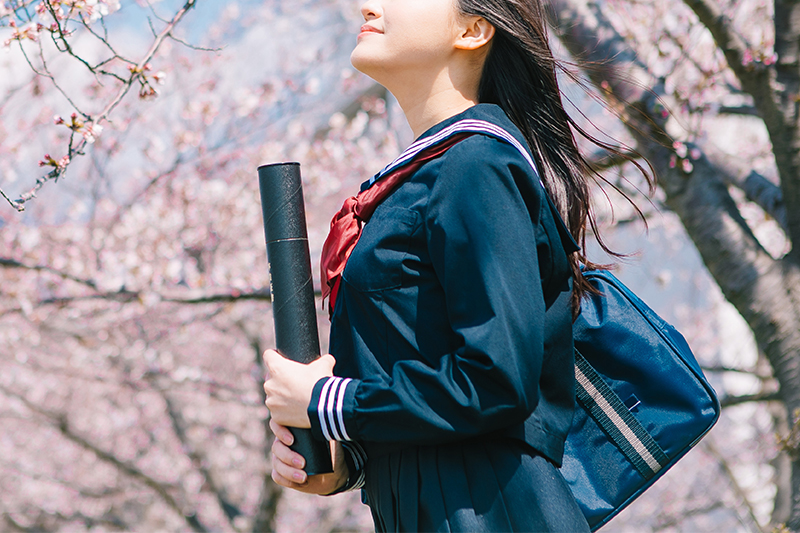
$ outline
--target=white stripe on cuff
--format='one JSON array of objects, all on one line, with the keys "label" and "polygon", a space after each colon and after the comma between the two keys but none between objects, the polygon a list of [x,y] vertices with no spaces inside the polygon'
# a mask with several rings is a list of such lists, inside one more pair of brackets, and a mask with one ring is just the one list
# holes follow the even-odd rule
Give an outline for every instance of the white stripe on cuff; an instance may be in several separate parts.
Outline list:
[{"label": "white stripe on cuff", "polygon": [[365,483],[365,470],[361,470],[359,474],[359,476],[356,482],[355,483],[349,490],[357,490],[363,488],[363,487]]},{"label": "white stripe on cuff", "polygon": [[339,432],[343,438],[339,440],[342,440],[348,441],[352,440],[349,436],[346,430],[344,422],[343,413],[343,408],[346,389],[348,384],[352,380],[348,379],[345,380],[340,388],[339,393],[337,399],[337,406],[336,410],[337,420],[340,430]]},{"label": "white stripe on cuff", "polygon": [[329,425],[330,430],[334,440],[339,441],[344,440],[341,436],[341,434],[336,423],[334,412],[336,406],[337,392],[342,385],[342,381],[341,378],[333,378],[336,380],[332,385],[328,392],[328,396],[326,400],[326,420]]},{"label": "white stripe on cuff", "polygon": [[327,396],[327,392],[329,389],[334,378],[329,378],[324,384],[321,392],[317,410],[321,428],[324,438],[329,441],[333,440],[328,429],[327,424],[325,418],[325,412],[324,410],[325,400]]},{"label": "white stripe on cuff", "polygon": [[352,380],[348,378],[330,377],[324,384],[321,392],[317,410],[322,432],[326,440],[346,441],[350,441],[351,439],[345,428],[343,408],[345,395],[347,386]]}]

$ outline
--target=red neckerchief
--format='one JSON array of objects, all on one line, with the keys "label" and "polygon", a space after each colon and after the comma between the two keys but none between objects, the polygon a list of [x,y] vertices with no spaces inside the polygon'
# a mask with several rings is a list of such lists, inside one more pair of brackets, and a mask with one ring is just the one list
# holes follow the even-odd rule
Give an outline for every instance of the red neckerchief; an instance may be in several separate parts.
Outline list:
[{"label": "red neckerchief", "polygon": [[329,311],[331,316],[334,310],[342,273],[352,251],[360,238],[364,224],[368,222],[377,206],[395,190],[406,179],[415,173],[424,163],[441,155],[456,143],[476,133],[477,132],[460,132],[418,153],[408,162],[382,176],[369,187],[356,195],[347,199],[339,212],[333,217],[329,234],[323,246],[321,257],[321,282],[323,300],[329,296]]}]

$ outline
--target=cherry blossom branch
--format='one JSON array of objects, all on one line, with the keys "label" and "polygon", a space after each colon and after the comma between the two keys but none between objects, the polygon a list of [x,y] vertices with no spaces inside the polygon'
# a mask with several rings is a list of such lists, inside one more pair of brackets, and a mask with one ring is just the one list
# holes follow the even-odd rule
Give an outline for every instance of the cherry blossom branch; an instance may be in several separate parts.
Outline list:
[{"label": "cherry blossom branch", "polygon": [[[162,301],[183,304],[231,303],[242,301],[267,301],[271,302],[271,295],[268,288],[264,288],[256,291],[246,292],[233,291],[228,293],[219,294],[203,295],[195,297],[162,297]],[[317,296],[322,295],[317,292]]]},{"label": "cherry blossom branch", "polygon": [[186,423],[180,411],[163,388],[156,387],[165,403],[167,413],[175,435],[181,443],[184,452],[191,461],[192,465],[198,470],[205,480],[205,486],[215,496],[220,507],[226,516],[231,527],[234,531],[238,531],[234,520],[243,514],[238,507],[231,503],[224,488],[217,483],[217,477],[211,470],[205,457],[198,451],[189,438],[186,431]]},{"label": "cherry blossom branch", "polygon": [[[253,531],[273,531],[278,505],[283,495],[281,488],[272,480],[270,472],[264,472],[258,506],[253,522]],[[259,336],[248,330],[247,326],[241,322],[235,323],[246,337],[254,355],[254,367],[258,371],[253,373],[262,406],[267,399],[262,385],[265,369],[262,357],[264,350]],[[269,426],[269,418],[267,415],[262,421],[265,435],[263,453],[265,457],[269,457],[274,436]]]},{"label": "cherry blossom branch", "polygon": [[[730,20],[713,0],[684,0],[710,32],[718,46],[723,52],[729,66],[740,82],[742,89],[752,97],[755,106],[767,129],[772,146],[772,150],[780,179],[784,201],[791,207],[786,210],[786,233],[792,242],[800,243],[800,210],[794,209],[800,202],[800,163],[796,157],[796,148],[799,137],[796,126],[796,109],[800,84],[800,72],[797,68],[796,57],[796,44],[800,30],[800,22],[794,14],[794,2],[774,2],[775,38],[774,51],[751,50],[737,34]],[[800,262],[800,246],[794,245],[788,255],[796,262]]]},{"label": "cherry blossom branch", "polygon": [[194,45],[184,40],[177,37],[172,34],[168,36],[172,41],[174,41],[189,49],[198,51],[207,52],[220,52],[224,50],[224,47],[219,47],[211,48]]},{"label": "cherry blossom branch", "polygon": [[114,215],[113,219],[104,225],[108,228],[112,228],[119,222],[121,218],[132,206],[136,204],[159,182],[166,177],[172,176],[184,162],[184,155],[179,153],[175,158],[169,168],[160,172],[151,178],[145,186],[118,209]]},{"label": "cherry blossom branch", "polygon": [[617,154],[618,153],[611,153],[604,150],[589,157],[589,163],[594,171],[599,172],[624,165],[633,159],[638,159],[642,156],[636,152],[629,151]]},{"label": "cherry blossom branch", "polygon": [[97,289],[97,285],[93,280],[80,278],[73,275],[48,266],[40,265],[28,265],[13,259],[0,257],[0,267],[9,268],[48,272],[65,279],[71,280],[93,289]]},{"label": "cherry blossom branch", "polygon": [[787,235],[789,231],[786,209],[781,188],[770,181],[762,175],[755,171],[751,171],[742,182],[736,184],[745,194],[747,199],[755,203],[760,207],[777,222]]},{"label": "cherry blossom branch", "polygon": [[754,170],[747,170],[748,166],[735,157],[722,153],[711,145],[706,145],[703,150],[708,158],[719,170],[718,174],[726,184],[733,186],[744,192],[747,199],[760,207],[764,212],[775,220],[787,235],[789,226],[782,188]]},{"label": "cherry blossom branch", "polygon": [[[39,307],[51,305],[64,306],[76,303],[91,301],[112,301],[120,303],[129,303],[151,301],[190,305],[233,303],[248,301],[258,301],[271,302],[271,297],[268,289],[261,289],[249,292],[232,291],[223,293],[193,296],[170,296],[149,291],[131,291],[123,288],[117,291],[100,292],[93,294],[74,296],[48,298],[32,303],[33,307]],[[0,313],[0,317],[13,314],[26,312],[26,307],[8,308]],[[320,292],[315,294],[320,297]]]},{"label": "cherry blossom branch", "polygon": [[47,65],[40,42],[39,43],[39,56],[42,63],[42,70],[36,68],[27,53],[21,41],[18,44],[22,55],[28,65],[34,73],[38,76],[44,77],[50,80],[56,89],[79,114],[85,115],[78,107],[77,105],[56,81],[54,76],[50,72]]},{"label": "cherry blossom branch", "polygon": [[[167,381],[169,385],[163,388],[173,391],[180,390],[182,386],[187,388],[189,392],[197,393],[198,391],[207,392],[209,396],[219,402],[238,405],[249,408],[260,408],[264,403],[249,399],[246,392],[232,385],[219,381],[207,376],[196,379],[177,380],[168,371],[158,370],[152,372],[148,370],[143,377],[157,374],[162,379]],[[17,363],[28,369],[43,374],[77,380],[87,383],[96,383],[106,385],[121,386],[140,393],[144,388],[139,381],[128,379],[121,379],[117,376],[103,376],[96,373],[84,373],[65,366],[47,367],[40,364],[32,358],[23,363]],[[47,324],[39,324],[40,328],[47,329]],[[50,327],[50,331],[59,329]],[[9,416],[0,414],[1,418]]]},{"label": "cherry blossom branch", "polygon": [[36,0],[25,0],[19,1],[12,1],[10,7],[7,12],[2,10],[3,6],[0,4],[0,22],[3,22],[5,18],[11,19],[11,17],[15,12],[23,9],[27,11],[27,8],[33,4]]},{"label": "cherry blossom branch", "polygon": [[159,35],[157,35],[151,47],[140,62],[132,69],[131,75],[126,84],[121,89],[116,96],[96,118],[98,120],[104,120],[121,101],[128,92],[135,81],[139,80],[144,85],[149,83],[143,73],[146,71],[146,67],[153,58],[165,39],[171,34],[177,24],[181,21],[188,11],[195,6],[197,0],[188,0]]},{"label": "cherry blossom branch", "polygon": [[664,516],[665,513],[662,509],[662,513],[658,517],[656,523],[652,530],[653,533],[659,533],[663,531],[668,531],[680,528],[689,517],[706,515],[722,509],[726,509],[725,503],[717,501],[701,507],[686,509],[682,509],[679,515]]},{"label": "cherry blossom branch", "polygon": [[25,533],[31,533],[35,531],[44,531],[48,529],[44,524],[46,519],[56,518],[63,524],[73,524],[79,521],[85,524],[88,529],[98,526],[107,526],[114,529],[128,530],[126,523],[116,516],[109,518],[102,517],[102,518],[91,517],[81,512],[77,512],[67,515],[60,512],[50,512],[40,511],[39,516],[34,522],[34,527],[27,527],[15,521],[8,513],[2,514],[10,530]]},{"label": "cherry blossom branch", "polygon": [[126,303],[142,301],[152,295],[152,299],[158,301],[182,304],[232,303],[234,302],[254,300],[259,301],[271,301],[270,292],[266,289],[250,292],[241,292],[235,291],[227,293],[206,295],[191,297],[166,296],[146,291],[132,291],[124,289],[116,291],[104,292],[91,295],[52,298],[40,300],[37,305],[57,305],[61,306],[82,301],[101,300],[107,300]]},{"label": "cherry blossom branch", "polygon": [[[104,487],[101,489],[92,489],[84,487],[75,487],[74,481],[65,478],[59,475],[49,475],[36,471],[29,466],[23,466],[14,458],[3,458],[12,460],[3,466],[9,469],[19,476],[25,477],[33,481],[57,484],[69,490],[87,498],[94,499],[100,499],[117,496],[125,493],[123,489],[118,486]],[[30,418],[22,415],[0,415],[4,419],[11,419],[30,422]]]},{"label": "cherry blossom branch", "polygon": [[[760,207],[764,212],[775,220],[784,231],[788,233],[788,225],[785,207],[781,188],[754,170],[746,170],[747,165],[726,154],[721,154],[712,146],[707,145],[704,149],[704,153],[714,165],[720,169],[719,175],[724,182],[737,188],[744,192],[747,199]],[[590,156],[589,160],[594,170],[601,171],[623,165],[630,160],[622,155],[610,154],[603,152]],[[696,147],[685,143],[681,143],[680,149],[685,151],[688,156]],[[637,152],[629,152],[629,157],[639,157]]]},{"label": "cherry blossom branch", "polygon": [[702,74],[704,78],[709,79],[713,78],[719,72],[714,72],[707,69],[702,65],[698,61],[689,51],[693,47],[684,42],[687,38],[687,35],[676,36],[668,29],[664,29],[664,36],[680,50],[681,58],[682,59],[689,62],[696,70]]},{"label": "cherry blossom branch", "polygon": [[772,376],[759,373],[755,370],[742,368],[723,366],[725,365],[716,365],[712,366],[704,365],[700,367],[704,372],[727,373],[725,372],[740,373],[750,375],[762,380],[771,379]]},{"label": "cherry blossom branch", "polygon": [[13,206],[15,206],[16,205],[14,200],[12,200],[1,188],[0,190],[0,196],[2,196],[7,202]]},{"label": "cherry blossom branch", "polygon": [[751,105],[742,105],[738,106],[720,106],[717,112],[722,115],[729,115],[752,116],[756,117],[760,116],[757,108]]},{"label": "cherry blossom branch", "polygon": [[[36,306],[53,305],[65,305],[82,301],[99,300],[109,300],[123,303],[148,300],[191,305],[217,303],[233,303],[241,301],[264,301],[271,302],[271,294],[268,287],[249,291],[243,291],[232,289],[215,293],[184,291],[177,293],[159,293],[147,290],[140,290],[134,291],[123,288],[115,291],[100,291],[97,282],[91,279],[81,278],[46,265],[31,265],[6,257],[0,257],[0,268],[19,269],[33,271],[46,272],[83,285],[95,291],[91,294],[49,298],[38,301]],[[6,310],[4,314],[22,309]],[[321,296],[318,291],[316,295]]]},{"label": "cherry blossom branch", "polygon": [[90,442],[71,428],[65,414],[53,412],[35,404],[23,395],[11,390],[0,384],[0,392],[9,397],[14,398],[22,403],[31,411],[43,417],[57,429],[63,437],[84,449],[92,452],[99,459],[113,466],[122,472],[145,485],[157,493],[168,506],[186,521],[193,530],[199,532],[209,531],[198,519],[195,513],[186,513],[170,493],[167,485],[156,480],[133,465],[121,460],[111,453]]},{"label": "cherry blossom branch", "polygon": [[[106,38],[92,32],[92,34],[105,43],[114,55],[111,60],[118,59],[129,64],[129,74],[126,78],[104,70],[99,70],[99,66],[93,66],[74,52],[68,42],[64,29],[58,20],[59,16],[49,2],[44,3],[56,21],[51,31],[55,43],[62,42],[63,48],[57,45],[57,49],[77,59],[93,73],[111,76],[121,82],[120,88],[102,111],[95,115],[80,112],[78,108],[56,81],[53,75],[48,71],[40,42],[39,47],[43,69],[37,69],[28,56],[22,43],[22,33],[17,36],[23,55],[31,68],[35,73],[51,80],[54,86],[85,119],[77,123],[74,114],[72,125],[66,124],[73,130],[66,155],[58,160],[47,155],[40,165],[54,167],[51,171],[37,178],[33,187],[20,195],[19,199],[13,200],[0,188],[0,193],[7,202],[19,212],[24,211],[26,203],[36,197],[37,193],[50,181],[56,181],[64,175],[68,167],[76,155],[83,155],[87,144],[91,144],[101,129],[101,125],[121,102],[135,84],[140,85],[139,96],[143,98],[155,96],[156,91],[151,82],[151,78],[158,81],[158,75],[149,75],[150,63],[166,39],[172,37],[172,33],[177,25],[196,4],[197,0],[188,0],[155,36],[154,41],[141,59],[135,63],[116,54]],[[73,143],[73,135],[80,132],[83,136]],[[62,124],[66,123],[57,118],[55,123]],[[83,26],[88,26],[87,22],[81,17]],[[28,36],[33,41],[36,37]],[[108,60],[99,65],[104,65]]]},{"label": "cherry blossom branch", "polygon": [[741,500],[747,510],[748,516],[756,526],[762,533],[768,533],[768,529],[762,526],[757,519],[755,509],[746,492],[739,483],[734,473],[729,461],[719,450],[714,443],[713,436],[709,436],[703,440],[701,444],[705,449],[719,464],[724,474],[730,482],[735,495]]},{"label": "cherry blossom branch", "polygon": [[756,98],[772,98],[772,93],[769,83],[769,77],[764,75],[768,66],[774,64],[775,60],[774,56],[765,56],[761,53],[754,53],[748,45],[734,29],[731,21],[723,12],[717,3],[710,0],[684,0],[685,4],[693,11],[700,21],[709,31],[725,56],[728,64],[736,75],[745,90]]},{"label": "cherry blossom branch", "polygon": [[[112,55],[110,58],[106,59],[95,65],[95,69],[99,68],[111,62],[115,59],[119,59],[132,65],[133,62],[122,57],[114,48],[111,44],[108,37],[108,31],[103,18],[100,19],[100,22],[103,27],[104,35],[100,36],[92,27],[89,21],[86,21],[84,15],[80,15],[81,22],[84,27],[88,31],[104,45],[108,48]],[[114,74],[108,73],[110,75],[114,76]],[[118,78],[122,81],[125,81],[121,78]],[[107,73],[103,71],[104,74]]]},{"label": "cherry blossom branch", "polygon": [[780,401],[781,399],[778,392],[759,392],[761,393],[735,396],[727,396],[720,399],[720,404],[722,408],[754,402],[761,402]]},{"label": "cherry blossom branch", "polygon": [[[55,7],[52,2],[47,1],[43,3],[45,7],[55,21],[50,30],[51,36],[57,50],[66,53],[86,66],[91,72],[95,73],[95,69],[83,58],[75,54],[68,40],[64,27],[61,22],[62,17],[57,13]],[[63,50],[59,45],[59,41],[63,47]],[[65,20],[70,20],[68,15]],[[70,9],[70,14],[73,12]],[[84,26],[89,26],[84,23]],[[105,41],[103,38],[101,41]],[[113,54],[117,57],[117,54]]]}]

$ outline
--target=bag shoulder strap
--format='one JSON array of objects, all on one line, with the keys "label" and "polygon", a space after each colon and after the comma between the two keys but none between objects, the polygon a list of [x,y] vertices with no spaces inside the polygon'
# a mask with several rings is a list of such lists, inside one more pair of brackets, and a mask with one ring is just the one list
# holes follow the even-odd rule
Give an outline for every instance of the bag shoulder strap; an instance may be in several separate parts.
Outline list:
[{"label": "bag shoulder strap", "polygon": [[579,351],[575,348],[576,399],[603,430],[647,481],[668,464],[669,458],[652,436],[632,414],[620,397],[612,390],[599,374],[588,362]]}]

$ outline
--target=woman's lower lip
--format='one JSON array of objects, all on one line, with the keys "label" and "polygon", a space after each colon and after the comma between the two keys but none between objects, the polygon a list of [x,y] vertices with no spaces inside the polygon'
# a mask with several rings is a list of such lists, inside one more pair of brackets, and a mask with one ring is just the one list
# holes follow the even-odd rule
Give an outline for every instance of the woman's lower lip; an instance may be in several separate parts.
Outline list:
[{"label": "woman's lower lip", "polygon": [[374,34],[379,34],[379,32],[373,31],[363,31],[359,33],[358,36],[359,39],[367,35]]}]

